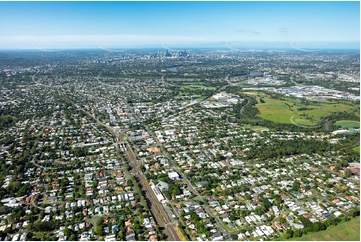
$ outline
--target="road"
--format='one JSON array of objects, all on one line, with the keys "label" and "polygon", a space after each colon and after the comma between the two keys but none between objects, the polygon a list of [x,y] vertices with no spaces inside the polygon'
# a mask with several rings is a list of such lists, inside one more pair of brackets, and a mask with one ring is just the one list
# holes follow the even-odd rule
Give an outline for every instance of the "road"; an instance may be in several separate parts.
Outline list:
[{"label": "road", "polygon": [[98,124],[106,128],[108,132],[112,134],[116,141],[126,144],[126,148],[124,154],[128,161],[132,172],[141,190],[145,193],[145,197],[147,201],[153,216],[159,226],[164,228],[163,233],[167,236],[167,240],[172,241],[181,241],[177,233],[176,229],[178,225],[178,222],[171,223],[166,212],[158,200],[155,196],[144,175],[140,173],[140,165],[137,160],[131,148],[125,139],[123,133],[118,133],[112,128],[106,125],[101,122],[95,117],[75,103],[69,99],[65,97],[65,99],[71,103],[79,110],[83,112],[91,118]]},{"label": "road", "polygon": [[40,83],[35,81],[35,76],[41,71],[37,71],[32,77],[32,81],[38,85],[40,86],[51,87],[55,87],[57,86],[48,85]]},{"label": "road", "polygon": [[[140,188],[145,195],[146,200],[148,201],[148,205],[159,226],[164,228],[163,233],[167,235],[168,240],[175,241],[181,240],[177,234],[176,229],[178,222],[171,222],[172,218],[168,216],[163,206],[159,202],[147,181],[145,177],[140,171],[140,165],[137,160],[131,148],[125,139],[124,140],[123,134],[115,132],[115,130],[99,121],[98,119],[82,108],[71,101],[72,100],[66,99],[69,101],[78,109],[84,112],[90,117],[96,121],[96,123],[104,127],[115,137],[117,142],[121,142],[126,144],[127,148],[124,153],[128,161],[131,168],[131,171],[135,178]],[[221,221],[212,212],[206,205],[205,208],[206,212],[215,219],[218,226],[222,232],[230,238],[230,233],[226,231]],[[191,183],[183,176],[182,172],[177,168],[176,164],[173,164],[173,168],[180,174],[182,174],[183,179],[190,189],[196,196],[199,201],[202,201],[202,198],[199,194],[193,187]],[[144,125],[148,133],[156,140],[158,144],[161,148],[163,154],[171,160],[169,154],[164,150],[162,145],[153,133],[149,129],[146,125]],[[215,93],[224,89],[229,85],[224,85],[216,90]],[[98,75],[97,80],[102,84],[99,79],[100,75]],[[164,81],[164,74],[161,79]]]},{"label": "road", "polygon": [[357,141],[353,144],[349,146],[346,146],[341,148],[342,150],[353,147],[361,145],[360,144],[360,140]]},{"label": "road", "polygon": [[50,167],[45,167],[36,163],[34,160],[34,159],[29,163],[33,163],[35,166],[45,169],[49,169],[49,170],[53,169],[57,169],[58,168]]},{"label": "road", "polygon": [[325,131],[329,131],[329,124],[327,120],[325,122]]},{"label": "road", "polygon": [[[203,201],[203,199],[200,195],[192,185],[191,183],[183,174],[173,162],[172,167],[173,169],[182,176],[183,180],[187,185],[188,189],[197,197],[194,198],[200,201]],[[209,208],[208,206],[204,205],[202,206],[204,210],[212,217],[214,218],[218,227],[224,235],[226,235],[229,240],[231,237],[231,233],[226,230],[222,223],[217,216],[215,216]],[[147,125],[143,124],[146,129],[147,132],[152,136],[154,140],[156,140],[158,145],[161,149],[163,155],[169,159],[171,162],[172,160],[170,156],[164,149],[162,145],[152,131],[150,131]]]},{"label": "road", "polygon": [[240,110],[240,111],[241,116],[243,112],[246,105],[247,106],[250,102],[249,98],[248,100],[247,98],[247,104],[246,104],[243,106],[242,107]]},{"label": "road", "polygon": [[32,77],[32,81],[36,83],[36,84],[40,84],[35,81],[35,79],[36,73],[37,75],[39,71],[37,71]]},{"label": "road", "polygon": [[290,81],[293,83],[297,86],[301,85],[293,80],[293,76],[291,76]]}]

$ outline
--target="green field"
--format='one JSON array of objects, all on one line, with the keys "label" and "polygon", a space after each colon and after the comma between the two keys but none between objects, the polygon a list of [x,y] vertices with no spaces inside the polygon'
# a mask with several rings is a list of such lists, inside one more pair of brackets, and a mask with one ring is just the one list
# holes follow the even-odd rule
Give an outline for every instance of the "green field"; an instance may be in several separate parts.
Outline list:
[{"label": "green field", "polygon": [[269,129],[265,127],[257,126],[253,126],[250,128],[254,131],[268,131]]},{"label": "green field", "polygon": [[336,226],[331,226],[327,228],[327,230],[314,233],[309,233],[299,238],[294,238],[291,240],[302,241],[360,241],[360,217],[355,217],[350,220],[350,221],[342,223]]},{"label": "green field", "polygon": [[348,120],[342,120],[338,121],[334,124],[342,126],[342,128],[353,129],[351,128],[358,127],[359,129],[360,125],[360,122],[356,121]]},{"label": "green field", "polygon": [[359,154],[360,154],[360,146],[355,146],[357,147],[352,148],[353,151]]},{"label": "green field", "polygon": [[[302,104],[302,100],[294,98],[286,98],[278,99],[272,98],[269,94],[261,92],[248,92],[246,93],[256,95],[259,97],[257,99],[258,103],[256,106],[259,110],[261,114],[257,115],[264,119],[276,122],[293,124],[309,126],[315,126],[319,120],[322,116],[326,116],[333,112],[341,112],[349,110],[355,107],[355,104],[337,103],[336,102],[318,103],[310,102],[309,105]],[[297,110],[300,108],[306,108],[312,110]],[[262,98],[266,103],[260,103],[260,98]]]}]

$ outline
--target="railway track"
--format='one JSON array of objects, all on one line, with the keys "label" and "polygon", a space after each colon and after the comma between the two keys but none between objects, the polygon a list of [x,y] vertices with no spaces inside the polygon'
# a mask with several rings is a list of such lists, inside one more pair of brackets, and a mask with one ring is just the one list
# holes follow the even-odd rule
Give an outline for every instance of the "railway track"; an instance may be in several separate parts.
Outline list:
[{"label": "railway track", "polygon": [[107,130],[119,141],[127,144],[124,154],[129,163],[128,163],[131,169],[131,173],[132,173],[147,202],[149,208],[158,225],[161,229],[163,234],[166,235],[168,241],[181,241],[176,230],[178,223],[171,223],[168,216],[159,201],[156,197],[151,188],[144,175],[140,173],[140,165],[137,160],[131,148],[127,142],[121,134],[117,133],[110,127],[106,126]]},{"label": "railway track", "polygon": [[139,165],[135,156],[131,148],[126,140],[124,139],[122,134],[115,132],[115,130],[99,121],[98,119],[66,97],[64,98],[75,106],[75,107],[83,112],[91,118],[97,123],[102,126],[105,127],[110,134],[113,135],[116,140],[126,144],[127,148],[125,154],[131,168],[133,174],[138,184],[138,185],[145,194],[145,197],[151,212],[157,223],[159,227],[163,228],[162,233],[167,236],[167,241],[180,241],[176,228],[177,228],[178,223],[176,222],[171,223],[167,214],[162,206],[158,200],[155,196],[146,179],[143,174],[139,174],[140,170]]},{"label": "railway track", "polygon": [[168,241],[181,241],[176,230],[177,223],[171,223],[169,218],[162,205],[156,197],[144,175],[140,173],[140,167],[129,145],[125,154],[129,162],[129,166],[131,167],[131,171],[134,175],[139,187],[143,193],[148,204],[147,204],[151,211],[159,227],[163,229],[162,233],[166,235]]},{"label": "railway track", "polygon": [[171,222],[162,205],[155,196],[144,175],[136,175],[135,177],[138,182],[141,186],[140,185],[141,190],[144,194],[146,199],[148,202],[148,206],[155,217],[158,224],[160,228],[163,228],[163,233],[167,236],[167,240],[174,241],[179,241],[180,239],[177,232],[175,228],[176,225],[177,227],[177,223]]}]

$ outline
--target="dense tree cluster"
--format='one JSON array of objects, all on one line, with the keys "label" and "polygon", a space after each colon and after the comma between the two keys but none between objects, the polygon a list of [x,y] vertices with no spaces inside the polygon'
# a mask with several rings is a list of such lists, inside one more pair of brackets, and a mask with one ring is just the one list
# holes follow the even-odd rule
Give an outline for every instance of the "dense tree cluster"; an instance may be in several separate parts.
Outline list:
[{"label": "dense tree cluster", "polygon": [[320,141],[316,140],[306,140],[299,138],[291,140],[279,140],[270,144],[265,144],[259,141],[258,147],[247,152],[249,160],[250,159],[258,158],[262,159],[266,159],[286,156],[290,155],[305,154],[311,155],[315,153],[321,154],[326,151],[329,151],[333,149],[334,145],[331,145],[327,142]]},{"label": "dense tree cluster", "polygon": [[15,121],[16,123],[16,118],[13,117],[9,115],[0,115],[0,129],[6,129],[10,127],[14,124]]}]

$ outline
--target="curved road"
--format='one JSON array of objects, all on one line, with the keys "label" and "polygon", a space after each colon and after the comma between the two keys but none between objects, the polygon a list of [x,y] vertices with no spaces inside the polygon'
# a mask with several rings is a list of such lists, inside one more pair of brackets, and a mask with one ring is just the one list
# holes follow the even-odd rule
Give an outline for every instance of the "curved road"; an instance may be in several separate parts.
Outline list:
[{"label": "curved road", "polygon": [[242,107],[240,110],[240,111],[241,116],[243,112],[245,107],[251,102],[249,101],[251,100],[247,99],[247,104],[246,104],[243,106]]},{"label": "curved road", "polygon": [[360,140],[357,141],[353,144],[349,146],[346,146],[341,148],[342,150],[353,147],[361,145],[360,144]]}]

